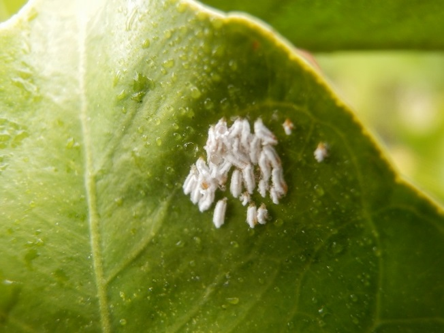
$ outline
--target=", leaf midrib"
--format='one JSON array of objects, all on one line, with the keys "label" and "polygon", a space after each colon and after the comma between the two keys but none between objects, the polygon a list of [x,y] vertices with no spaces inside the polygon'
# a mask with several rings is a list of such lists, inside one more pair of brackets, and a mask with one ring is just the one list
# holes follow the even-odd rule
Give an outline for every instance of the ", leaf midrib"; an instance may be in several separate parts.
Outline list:
[{"label": ", leaf midrib", "polygon": [[[437,327],[444,322],[438,312],[421,311],[422,318],[413,312],[416,300],[408,299],[405,314],[392,309],[390,283],[401,281],[400,275],[391,276],[390,266],[396,256],[406,254],[404,246],[387,246],[404,218],[407,228],[415,220],[429,223],[442,233],[444,229],[434,216],[421,209],[419,200],[402,207],[401,196],[392,196],[379,206],[380,201],[372,201],[373,187],[367,187],[366,157],[379,158],[379,152],[369,142],[360,142],[361,134],[371,140],[359,124],[323,116],[329,111],[334,115],[350,110],[329,89],[316,90],[326,83],[314,70],[278,75],[279,61],[297,57],[291,47],[258,25],[241,17],[233,18],[234,30],[203,38],[205,46],[227,45],[227,59],[210,58],[221,68],[221,85],[235,83],[243,99],[244,87],[249,87],[250,77],[238,87],[247,72],[251,50],[234,44],[239,35],[259,30],[258,45],[268,46],[256,61],[266,69],[251,78],[251,88],[269,84],[263,101],[259,98],[253,103],[237,101],[238,96],[212,82],[202,91],[202,100],[180,100],[194,109],[196,117],[194,121],[179,113],[173,114],[176,105],[173,100],[170,113],[163,98],[155,110],[157,104],[136,104],[128,98],[129,106],[122,115],[114,110],[128,101],[110,99],[103,105],[102,98],[114,97],[121,85],[131,90],[132,70],[139,69],[138,39],[124,48],[130,52],[125,54],[136,57],[135,66],[129,60],[126,75],[111,89],[108,73],[121,68],[114,47],[108,59],[100,51],[127,35],[102,43],[108,24],[100,22],[101,16],[91,12],[85,15],[78,7],[74,13],[66,11],[72,22],[68,38],[73,47],[69,64],[77,72],[70,74],[74,120],[68,123],[81,149],[63,151],[63,134],[57,147],[62,154],[55,164],[62,171],[60,160],[65,157],[76,163],[74,204],[63,197],[65,210],[56,208],[58,197],[44,192],[48,209],[37,209],[32,217],[34,225],[44,225],[43,232],[28,227],[20,235],[43,241],[37,244],[42,254],[23,276],[18,274],[6,277],[26,283],[30,276],[37,284],[24,284],[20,308],[12,313],[7,325],[14,332],[90,330],[109,333],[113,331],[165,331],[180,332],[186,330],[255,331],[261,329],[331,331],[351,326],[349,314],[367,316],[359,327],[364,333],[419,324],[421,327]],[[276,122],[270,125],[280,126],[281,120],[287,115],[296,121],[293,137],[282,137],[283,164],[290,184],[287,208],[284,200],[282,213],[275,207],[270,210],[282,223],[263,227],[251,234],[230,222],[219,231],[206,226],[205,219],[181,192],[182,162],[199,152],[186,149],[176,155],[176,146],[187,141],[197,145],[201,137],[199,132],[213,115],[202,106],[205,98],[234,97],[226,117],[235,116],[238,108],[251,117],[276,110]],[[130,154],[130,149],[146,143],[143,131],[150,130],[152,111],[166,111],[158,118],[166,121],[156,130],[163,142],[137,151],[147,155],[137,160]],[[313,149],[320,136],[324,141],[333,138],[330,163],[317,164],[313,161]],[[383,174],[377,181],[386,181],[384,189],[408,190],[396,179],[396,173]],[[169,95],[168,78],[161,80],[150,96],[156,101],[162,92]],[[359,296],[359,303],[350,311],[338,302],[348,299],[348,291]],[[238,61],[247,71],[227,72],[228,55]],[[315,76],[317,84],[306,79],[307,88],[285,83],[300,77]],[[49,222],[66,218],[66,230],[62,235]],[[107,70],[103,76],[92,70],[101,55]],[[25,250],[16,242],[12,250],[17,252],[13,264],[24,264],[20,256]],[[171,136],[170,120],[178,125],[177,134],[187,133],[180,141]],[[406,214],[392,220],[396,223],[387,234],[383,231],[391,216]],[[323,185],[325,193],[319,196],[311,192],[315,182]],[[431,276],[439,279],[440,269],[433,269],[421,280],[427,283]],[[166,21],[159,20],[160,29],[170,28],[170,11],[165,13]],[[36,296],[41,291],[44,312],[36,311]],[[325,206],[311,214],[310,198]],[[237,206],[227,215],[227,220],[240,220]],[[134,11],[119,13],[117,18],[138,18]],[[344,196],[340,185],[346,186],[360,194]],[[200,67],[177,73],[179,77],[196,74]],[[329,311],[328,317],[320,317],[316,303]],[[145,58],[158,53],[157,49],[141,50]],[[310,185],[298,181],[307,175],[315,175]],[[425,289],[419,287],[408,294],[419,298]],[[323,183],[330,175],[342,183]],[[107,89],[97,97],[96,90],[99,84]],[[331,244],[338,242],[342,250],[332,251]],[[76,0],[86,12],[87,0]],[[398,267],[409,274],[413,271],[404,264]],[[194,33],[194,25],[187,21],[187,31]],[[201,15],[199,24],[211,31]],[[265,318],[269,308],[277,317]],[[416,302],[426,307],[439,302]],[[152,37],[145,31],[145,20],[140,35]],[[245,96],[254,98],[258,95],[245,90]],[[274,58],[266,53],[285,52]],[[369,276],[364,279],[355,278],[357,273]],[[375,245],[383,255],[372,253]],[[350,134],[359,134],[357,144]],[[240,304],[228,301],[235,296]],[[398,205],[404,210],[391,212]],[[46,288],[34,290],[40,283]],[[54,114],[49,107],[49,121]],[[339,108],[328,107],[331,101]],[[113,11],[115,3],[105,10]],[[327,328],[317,327],[322,321]],[[104,116],[113,116],[108,123]],[[410,209],[417,217],[405,212]],[[140,118],[145,123],[138,128]],[[10,200],[22,201],[22,196]],[[326,112],[317,112],[317,106]],[[344,126],[353,125],[349,131]]]},{"label": ", leaf midrib", "polygon": [[86,53],[86,35],[87,21],[85,16],[80,12],[77,13],[78,36],[79,64],[78,76],[80,107],[80,113],[81,132],[83,140],[84,154],[84,182],[88,211],[88,222],[94,274],[100,313],[101,327],[103,332],[111,332],[110,318],[108,304],[101,251],[99,225],[99,216],[97,208],[97,196],[95,176],[93,165],[93,160],[91,148],[92,146],[90,129],[88,125],[88,103],[86,95],[86,70],[87,66]]}]

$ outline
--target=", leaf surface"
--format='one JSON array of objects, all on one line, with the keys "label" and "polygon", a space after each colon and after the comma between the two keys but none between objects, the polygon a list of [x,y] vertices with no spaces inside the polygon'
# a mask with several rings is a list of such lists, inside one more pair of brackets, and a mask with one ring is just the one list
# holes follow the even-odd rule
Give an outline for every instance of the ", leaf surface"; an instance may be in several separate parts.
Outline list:
[{"label": ", leaf surface", "polygon": [[[26,6],[19,16],[0,27],[0,330],[7,332],[282,332],[439,332],[444,330],[443,277],[444,230],[443,217],[437,208],[398,178],[356,119],[328,88],[321,77],[295,53],[292,47],[257,22],[244,16],[225,16],[205,9],[194,3],[169,1],[81,1],[37,0]],[[261,118],[280,140],[276,148],[280,155],[289,191],[278,206],[254,193],[254,201],[266,203],[272,218],[267,225],[250,229],[245,222],[245,206],[225,193],[218,192],[218,198],[228,195],[227,222],[218,230],[212,224],[212,211],[201,213],[182,192],[182,185],[192,163],[203,154],[208,128],[223,116],[230,122],[236,117]],[[319,142],[329,143],[329,159],[319,164],[312,154]],[[296,125],[293,134],[286,136],[281,124],[288,118]]]},{"label": ", leaf surface", "polygon": [[7,19],[18,11],[26,2],[26,0],[0,0],[0,22],[7,20]]},{"label": ", leaf surface", "polygon": [[401,1],[365,1],[359,2],[351,0],[324,1],[320,0],[263,0],[259,1],[239,0],[228,1],[220,0],[203,0],[202,2],[225,11],[245,11],[266,21],[293,42],[296,46],[313,51],[321,51],[371,49],[403,49],[442,50],[444,46],[443,40],[435,37],[444,34],[442,22],[444,11],[442,4],[438,1],[423,1],[419,0]]}]

